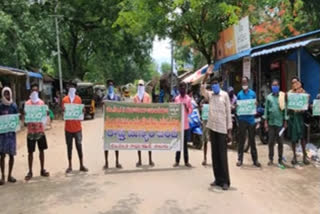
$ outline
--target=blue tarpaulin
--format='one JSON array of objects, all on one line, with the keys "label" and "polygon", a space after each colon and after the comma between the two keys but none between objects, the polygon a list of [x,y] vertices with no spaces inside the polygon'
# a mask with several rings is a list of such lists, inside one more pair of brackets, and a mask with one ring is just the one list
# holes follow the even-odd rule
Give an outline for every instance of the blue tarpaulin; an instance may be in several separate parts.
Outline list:
[{"label": "blue tarpaulin", "polygon": [[40,73],[36,73],[34,72],[28,71],[28,76],[34,78],[42,79],[43,77]]}]

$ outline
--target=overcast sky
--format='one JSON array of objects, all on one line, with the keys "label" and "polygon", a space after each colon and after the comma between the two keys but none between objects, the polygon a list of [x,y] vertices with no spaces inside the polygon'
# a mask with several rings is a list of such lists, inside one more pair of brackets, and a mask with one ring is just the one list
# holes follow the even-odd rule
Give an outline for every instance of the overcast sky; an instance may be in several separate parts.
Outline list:
[{"label": "overcast sky", "polygon": [[171,50],[170,39],[168,38],[164,40],[160,40],[160,41],[156,38],[153,43],[153,48],[151,56],[155,60],[158,65],[159,68],[163,62],[166,62],[171,63]]}]

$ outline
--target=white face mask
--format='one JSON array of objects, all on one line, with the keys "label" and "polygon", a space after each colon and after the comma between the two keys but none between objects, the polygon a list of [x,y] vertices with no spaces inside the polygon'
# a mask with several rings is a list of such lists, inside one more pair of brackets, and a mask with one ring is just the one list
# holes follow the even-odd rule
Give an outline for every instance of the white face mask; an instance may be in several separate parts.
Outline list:
[{"label": "white face mask", "polygon": [[31,93],[30,98],[32,102],[33,103],[37,103],[39,100],[39,93],[36,91],[35,91]]},{"label": "white face mask", "polygon": [[248,89],[248,85],[243,85],[242,88],[243,90],[247,90]]},{"label": "white face mask", "polygon": [[73,102],[75,98],[76,93],[76,89],[72,87],[73,88],[69,88],[69,91],[68,95],[70,99],[71,102]]},{"label": "white face mask", "polygon": [[145,87],[143,86],[138,86],[138,95],[140,100],[142,100],[145,92]]}]

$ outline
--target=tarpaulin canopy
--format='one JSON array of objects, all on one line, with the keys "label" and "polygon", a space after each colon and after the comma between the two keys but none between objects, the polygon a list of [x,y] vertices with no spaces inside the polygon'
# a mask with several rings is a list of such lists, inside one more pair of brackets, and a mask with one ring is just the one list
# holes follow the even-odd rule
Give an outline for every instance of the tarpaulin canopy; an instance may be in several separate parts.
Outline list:
[{"label": "tarpaulin canopy", "polygon": [[23,76],[26,75],[25,72],[16,71],[9,68],[10,67],[0,66],[0,74],[9,75],[19,76]]},{"label": "tarpaulin canopy", "polygon": [[183,82],[188,83],[192,83],[193,85],[198,83],[199,82],[204,78],[204,74],[206,73],[208,66],[209,65],[207,65],[203,66],[203,67],[196,71],[191,75],[187,77],[183,80]]},{"label": "tarpaulin canopy", "polygon": [[41,79],[44,77],[39,73],[29,71],[27,72],[29,77]]}]

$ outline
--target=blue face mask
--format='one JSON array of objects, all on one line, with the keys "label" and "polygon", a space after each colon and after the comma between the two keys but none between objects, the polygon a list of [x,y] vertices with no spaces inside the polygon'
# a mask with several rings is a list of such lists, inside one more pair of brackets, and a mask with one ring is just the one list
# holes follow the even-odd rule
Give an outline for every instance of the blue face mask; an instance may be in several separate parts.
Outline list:
[{"label": "blue face mask", "polygon": [[108,89],[108,94],[113,94],[114,92],[114,87],[113,86],[109,86]]},{"label": "blue face mask", "polygon": [[280,86],[272,86],[272,92],[275,94],[279,93],[280,88],[278,87]]},{"label": "blue face mask", "polygon": [[212,90],[214,93],[215,94],[219,94],[220,90],[220,85],[218,84],[213,84],[212,86]]}]

